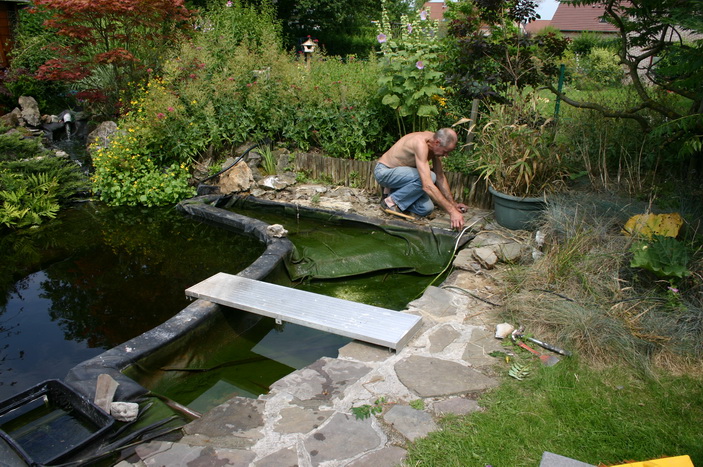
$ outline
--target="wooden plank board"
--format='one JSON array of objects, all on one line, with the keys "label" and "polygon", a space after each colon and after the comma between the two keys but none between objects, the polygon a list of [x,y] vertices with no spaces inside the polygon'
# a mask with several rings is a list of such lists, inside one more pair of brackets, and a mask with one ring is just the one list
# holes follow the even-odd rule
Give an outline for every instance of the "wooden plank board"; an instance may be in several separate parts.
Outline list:
[{"label": "wooden plank board", "polygon": [[185,290],[187,296],[204,299],[215,303],[296,324],[395,349],[400,350],[417,331],[422,324],[419,316],[309,292],[224,273],[219,273]]}]

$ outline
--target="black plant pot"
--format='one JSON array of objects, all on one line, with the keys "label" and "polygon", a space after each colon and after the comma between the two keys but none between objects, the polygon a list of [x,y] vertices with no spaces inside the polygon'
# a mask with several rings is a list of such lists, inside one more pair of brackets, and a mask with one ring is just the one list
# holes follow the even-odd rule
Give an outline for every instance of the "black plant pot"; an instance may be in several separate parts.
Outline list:
[{"label": "black plant pot", "polygon": [[492,196],[496,221],[502,226],[512,230],[534,230],[537,226],[537,222],[546,205],[544,197],[518,197],[505,194],[488,187]]}]

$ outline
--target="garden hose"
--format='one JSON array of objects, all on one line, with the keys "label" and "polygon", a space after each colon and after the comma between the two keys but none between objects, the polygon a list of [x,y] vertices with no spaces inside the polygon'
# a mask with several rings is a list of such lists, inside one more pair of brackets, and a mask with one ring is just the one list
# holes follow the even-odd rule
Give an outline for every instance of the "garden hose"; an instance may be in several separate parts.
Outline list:
[{"label": "garden hose", "polygon": [[237,164],[252,150],[260,145],[262,143],[257,143],[250,147],[231,164],[225,168],[214,174],[207,177],[197,182],[199,186],[206,181],[218,176],[225,172]]},{"label": "garden hose", "polygon": [[471,225],[467,226],[461,231],[456,240],[455,245],[449,260],[447,264],[435,277],[415,298],[416,299],[418,298],[431,286],[444,274],[451,265],[453,261],[457,251],[459,244],[459,242],[463,235],[478,222],[483,218],[475,220]]}]

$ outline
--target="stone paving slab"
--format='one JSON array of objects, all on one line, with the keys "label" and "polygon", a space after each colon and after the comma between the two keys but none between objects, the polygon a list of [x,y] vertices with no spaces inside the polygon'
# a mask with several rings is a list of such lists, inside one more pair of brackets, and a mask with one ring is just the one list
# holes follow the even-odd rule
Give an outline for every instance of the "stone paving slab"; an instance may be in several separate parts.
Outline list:
[{"label": "stone paving slab", "polygon": [[[340,349],[338,358],[323,358],[304,368],[293,372],[272,385],[269,393],[256,399],[236,397],[213,409],[184,428],[184,437],[177,443],[150,443],[139,447],[137,454],[141,465],[203,465],[264,467],[273,466],[325,467],[350,466],[395,467],[406,457],[405,444],[438,429],[436,418],[450,413],[463,415],[480,409],[476,401],[467,397],[496,386],[499,382],[491,376],[490,366],[498,360],[487,354],[502,347],[493,337],[492,307],[462,291],[430,286],[421,297],[408,305],[406,312],[423,315],[423,329],[399,352],[360,342],[353,342]],[[454,271],[445,283],[471,287],[478,293],[492,294],[486,287],[495,286],[496,281],[469,271]],[[352,409],[363,405],[380,407],[381,413],[362,420],[357,419]],[[415,410],[409,403],[423,398],[424,410]]]}]

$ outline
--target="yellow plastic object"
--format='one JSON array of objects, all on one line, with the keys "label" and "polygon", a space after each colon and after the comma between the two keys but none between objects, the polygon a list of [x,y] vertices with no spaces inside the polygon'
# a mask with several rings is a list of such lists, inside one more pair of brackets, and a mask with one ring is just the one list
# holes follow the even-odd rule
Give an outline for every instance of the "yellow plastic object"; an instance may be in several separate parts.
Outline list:
[{"label": "yellow plastic object", "polygon": [[695,467],[688,455],[679,456],[666,458],[656,459],[646,461],[615,465],[610,467]]},{"label": "yellow plastic object", "polygon": [[630,218],[626,223],[623,231],[626,235],[644,237],[651,239],[653,235],[657,235],[673,237],[677,236],[680,228],[683,224],[683,218],[677,213],[670,213],[668,214],[646,214],[636,215]]}]

